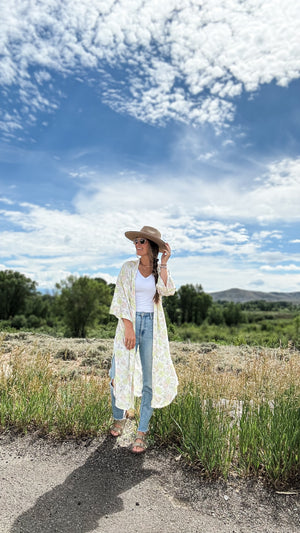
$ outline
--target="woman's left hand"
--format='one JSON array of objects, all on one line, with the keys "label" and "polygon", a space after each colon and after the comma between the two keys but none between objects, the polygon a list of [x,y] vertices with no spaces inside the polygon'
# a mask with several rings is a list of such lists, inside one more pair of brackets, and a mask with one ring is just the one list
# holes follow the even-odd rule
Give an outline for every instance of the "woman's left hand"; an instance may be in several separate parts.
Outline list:
[{"label": "woman's left hand", "polygon": [[162,252],[161,260],[161,264],[166,264],[169,259],[171,255],[171,249],[169,244],[167,243],[165,243],[165,249],[163,253]]}]

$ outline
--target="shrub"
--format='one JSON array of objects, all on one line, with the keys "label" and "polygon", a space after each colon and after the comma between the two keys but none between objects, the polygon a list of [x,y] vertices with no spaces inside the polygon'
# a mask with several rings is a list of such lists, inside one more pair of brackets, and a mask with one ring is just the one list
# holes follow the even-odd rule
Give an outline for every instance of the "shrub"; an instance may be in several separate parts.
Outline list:
[{"label": "shrub", "polygon": [[60,350],[56,353],[55,357],[66,361],[69,360],[77,360],[77,356],[74,351],[67,347],[65,348]]},{"label": "shrub", "polygon": [[17,329],[27,328],[27,321],[25,316],[23,315],[15,315],[11,320],[11,326]]}]

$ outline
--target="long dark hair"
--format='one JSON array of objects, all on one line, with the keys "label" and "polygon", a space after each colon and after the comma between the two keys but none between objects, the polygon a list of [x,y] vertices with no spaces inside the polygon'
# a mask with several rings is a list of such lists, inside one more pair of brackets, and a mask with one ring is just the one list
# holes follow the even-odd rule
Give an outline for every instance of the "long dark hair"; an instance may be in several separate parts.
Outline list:
[{"label": "long dark hair", "polygon": [[[148,240],[149,242],[150,247],[149,252],[150,259],[152,262],[152,272],[154,276],[155,280],[155,285],[157,284],[158,278],[158,259],[159,247],[157,244],[150,240]],[[156,288],[156,292],[153,298],[154,303],[158,304],[160,296]]]}]

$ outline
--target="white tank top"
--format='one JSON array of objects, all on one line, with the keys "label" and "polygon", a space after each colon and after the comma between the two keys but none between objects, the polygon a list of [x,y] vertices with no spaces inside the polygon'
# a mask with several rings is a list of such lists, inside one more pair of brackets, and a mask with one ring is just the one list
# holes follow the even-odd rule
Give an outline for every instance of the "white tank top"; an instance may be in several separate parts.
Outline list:
[{"label": "white tank top", "polygon": [[135,290],[136,310],[138,312],[154,312],[154,305],[153,298],[156,291],[154,275],[152,274],[145,278],[138,270],[136,276]]}]

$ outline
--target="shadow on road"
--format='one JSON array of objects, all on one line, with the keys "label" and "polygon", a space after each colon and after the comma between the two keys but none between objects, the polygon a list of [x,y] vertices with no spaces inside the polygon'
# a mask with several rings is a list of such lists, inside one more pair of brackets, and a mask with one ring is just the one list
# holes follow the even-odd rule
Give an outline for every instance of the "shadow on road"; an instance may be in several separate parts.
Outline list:
[{"label": "shadow on road", "polygon": [[143,455],[135,456],[127,449],[123,447],[114,447],[116,441],[111,437],[106,437],[103,443],[93,452],[84,465],[75,470],[66,478],[65,482],[46,493],[37,500],[34,506],[19,516],[15,521],[11,529],[11,533],[55,533],[85,533],[95,530],[101,517],[121,511],[123,507],[122,499],[118,496],[133,487],[155,473],[155,470],[143,469]]}]

